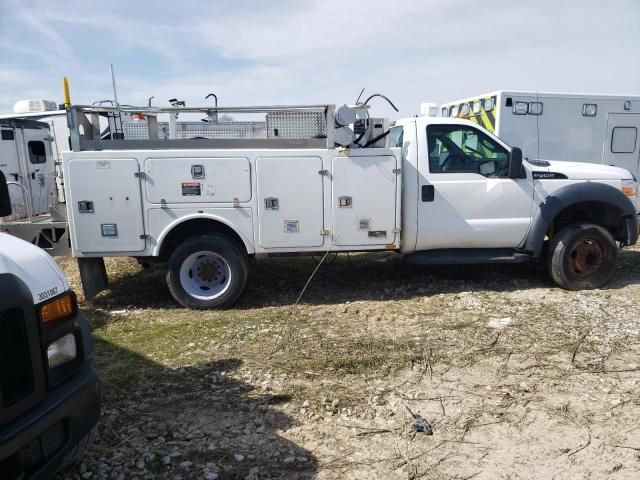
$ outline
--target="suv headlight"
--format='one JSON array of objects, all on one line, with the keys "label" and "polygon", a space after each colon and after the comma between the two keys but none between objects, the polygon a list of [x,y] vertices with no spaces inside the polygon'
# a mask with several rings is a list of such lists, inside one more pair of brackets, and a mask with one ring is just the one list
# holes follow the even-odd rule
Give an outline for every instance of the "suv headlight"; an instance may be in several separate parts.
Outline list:
[{"label": "suv headlight", "polygon": [[53,342],[48,346],[47,351],[48,365],[50,369],[52,369],[63,364],[67,363],[76,359],[77,355],[76,339],[74,333],[70,333]]},{"label": "suv headlight", "polygon": [[636,212],[640,213],[640,199],[638,193],[639,185],[636,181],[634,176],[634,180],[622,180],[621,185],[621,189],[624,194],[631,200],[635,207]]}]

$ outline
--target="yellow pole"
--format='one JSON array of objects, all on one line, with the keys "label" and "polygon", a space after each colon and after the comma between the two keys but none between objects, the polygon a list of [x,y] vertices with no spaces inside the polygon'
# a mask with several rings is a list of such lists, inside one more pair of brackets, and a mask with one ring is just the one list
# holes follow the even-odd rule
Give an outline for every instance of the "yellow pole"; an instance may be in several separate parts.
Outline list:
[{"label": "yellow pole", "polygon": [[71,105],[71,101],[70,97],[69,88],[68,78],[67,77],[63,77],[63,83],[64,103],[66,110],[70,109]]}]

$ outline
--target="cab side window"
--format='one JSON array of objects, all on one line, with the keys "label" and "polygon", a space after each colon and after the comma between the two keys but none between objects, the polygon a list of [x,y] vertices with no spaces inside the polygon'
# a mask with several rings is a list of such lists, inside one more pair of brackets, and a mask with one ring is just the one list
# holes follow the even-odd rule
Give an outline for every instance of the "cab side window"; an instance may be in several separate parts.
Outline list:
[{"label": "cab side window", "polygon": [[509,153],[505,148],[477,129],[464,125],[443,125],[431,125],[427,127],[427,133],[429,153],[429,167],[431,173],[475,173],[489,177],[503,177],[508,175],[508,169]]}]

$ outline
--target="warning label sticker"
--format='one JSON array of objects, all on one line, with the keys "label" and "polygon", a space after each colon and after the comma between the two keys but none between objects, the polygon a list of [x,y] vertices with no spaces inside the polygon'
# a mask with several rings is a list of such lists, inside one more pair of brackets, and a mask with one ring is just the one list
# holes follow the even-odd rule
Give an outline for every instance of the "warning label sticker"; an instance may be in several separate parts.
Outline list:
[{"label": "warning label sticker", "polygon": [[182,193],[183,196],[201,196],[201,184],[198,182],[185,182],[181,183]]}]

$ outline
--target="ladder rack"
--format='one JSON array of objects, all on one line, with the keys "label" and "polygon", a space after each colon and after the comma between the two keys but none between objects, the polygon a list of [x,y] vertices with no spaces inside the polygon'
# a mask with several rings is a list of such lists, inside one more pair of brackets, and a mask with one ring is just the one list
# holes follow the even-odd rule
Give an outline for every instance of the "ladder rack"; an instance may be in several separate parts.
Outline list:
[{"label": "ladder rack", "polygon": [[[234,149],[283,148],[302,149],[307,148],[334,149],[335,105],[294,105],[227,107],[187,107],[183,106],[157,107],[112,106],[96,105],[91,106],[73,105],[67,111],[67,120],[70,132],[70,142],[72,151],[163,149]],[[249,121],[217,120],[220,114],[250,115],[261,118]],[[199,114],[207,116],[200,120],[178,121],[179,116],[184,114]],[[163,116],[167,120],[159,121]]]}]

